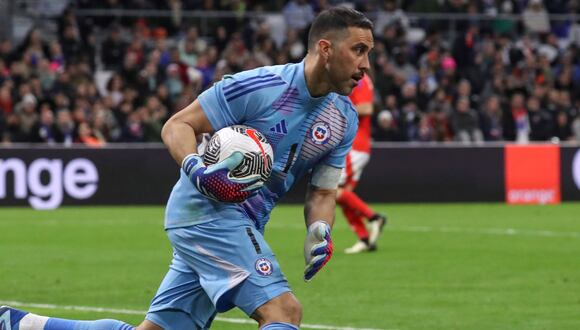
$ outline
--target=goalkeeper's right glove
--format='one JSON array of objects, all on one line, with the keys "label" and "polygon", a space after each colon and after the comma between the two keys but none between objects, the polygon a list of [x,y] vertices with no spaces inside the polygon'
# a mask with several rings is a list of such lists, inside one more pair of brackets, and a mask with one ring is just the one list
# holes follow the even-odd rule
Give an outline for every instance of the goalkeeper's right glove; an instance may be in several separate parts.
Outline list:
[{"label": "goalkeeper's right glove", "polygon": [[325,221],[319,220],[311,224],[308,228],[308,233],[304,245],[304,253],[306,265],[304,273],[304,280],[308,282],[321,270],[330,259],[333,253],[333,243],[330,234],[331,230],[330,226]]},{"label": "goalkeeper's right glove", "polygon": [[203,163],[203,159],[196,153],[190,154],[185,157],[182,162],[182,169],[196,188],[205,196],[211,199],[222,202],[235,203],[243,201],[264,185],[260,174],[251,175],[244,178],[233,178],[230,172],[238,166],[243,160],[243,154],[236,151],[226,159],[213,165],[207,166]]}]

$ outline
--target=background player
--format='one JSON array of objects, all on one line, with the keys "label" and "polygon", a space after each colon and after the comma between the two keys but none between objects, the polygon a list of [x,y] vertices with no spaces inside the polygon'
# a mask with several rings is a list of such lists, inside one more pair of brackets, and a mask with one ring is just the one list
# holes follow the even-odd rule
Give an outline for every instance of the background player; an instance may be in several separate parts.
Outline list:
[{"label": "background player", "polygon": [[[165,228],[174,250],[172,264],[151,305],[145,321],[137,328],[141,330],[176,329],[208,329],[216,313],[238,307],[258,322],[261,329],[297,329],[301,319],[301,306],[291,291],[275,257],[262,235],[271,210],[297,179],[312,171],[304,210],[307,232],[304,246],[306,266],[303,278],[308,281],[325,265],[332,255],[331,227],[334,221],[336,193],[341,171],[355,135],[358,122],[356,111],[347,97],[369,69],[368,53],[373,47],[372,22],[355,10],[338,7],[322,12],[313,23],[309,34],[308,53],[302,63],[260,68],[225,77],[165,124],[162,134],[163,139],[173,157],[182,168],[181,175],[170,196],[166,210]],[[239,152],[217,164],[207,167],[197,153],[195,134],[209,133],[234,124],[248,125],[266,134],[274,149],[274,165],[270,180],[261,188],[256,180],[232,181],[227,174],[243,160]],[[10,308],[3,308],[0,312],[1,324],[11,330],[129,330],[131,326],[116,320],[78,321],[43,317]],[[219,203],[208,196],[245,195],[249,192],[255,194],[242,204]]]},{"label": "background player", "polygon": [[[377,242],[381,232],[386,222],[386,218],[372,210],[353,190],[354,190],[359,181],[363,170],[369,161],[371,148],[371,116],[373,112],[374,87],[372,81],[368,75],[365,75],[355,88],[349,97],[355,106],[358,113],[359,124],[356,136],[351,151],[347,154],[346,165],[342,172],[337,197],[337,202],[341,207],[344,215],[352,229],[358,237],[358,241],[352,246],[346,249],[344,252],[350,254],[376,250]],[[367,228],[364,222],[364,218],[368,219],[370,232]]]}]

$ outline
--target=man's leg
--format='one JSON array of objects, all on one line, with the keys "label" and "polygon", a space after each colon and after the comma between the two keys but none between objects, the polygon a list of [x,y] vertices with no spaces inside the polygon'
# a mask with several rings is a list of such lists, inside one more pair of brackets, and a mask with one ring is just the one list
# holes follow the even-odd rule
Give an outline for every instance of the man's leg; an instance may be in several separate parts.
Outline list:
[{"label": "man's leg", "polygon": [[184,228],[171,229],[167,231],[169,237],[180,258],[198,274],[203,290],[211,300],[217,311],[222,313],[237,306],[249,316],[257,320],[265,330],[282,329],[297,329],[301,318],[301,307],[291,291],[274,253],[265,240],[261,232],[256,229],[254,222],[248,219],[235,219],[217,219],[212,221]]},{"label": "man's leg", "polygon": [[352,209],[343,207],[343,213],[349,225],[353,231],[357,236],[359,240],[368,242],[369,233],[364,223],[363,218],[360,214]]},{"label": "man's leg", "polygon": [[346,189],[342,189],[339,194],[337,200],[338,204],[344,208],[348,208],[353,210],[359,213],[363,216],[368,219],[372,218],[376,213],[354,192]]},{"label": "man's leg", "polygon": [[251,316],[255,320],[257,321],[261,330],[290,330],[299,329],[302,315],[302,308],[295,296],[291,293],[287,292],[269,301],[257,309]]},{"label": "man's leg", "polygon": [[369,233],[363,220],[363,217],[357,212],[351,209],[343,207],[343,213],[353,232],[357,235],[358,239],[351,247],[347,248],[344,252],[347,254],[354,254],[363,252],[371,250],[371,247],[369,243]]},{"label": "man's leg", "polygon": [[[71,320],[42,316],[5,306],[0,307],[0,329],[3,330],[134,330],[134,327],[118,320],[106,319],[90,321]],[[159,330],[154,328],[141,328],[141,330]]]},{"label": "man's leg", "polygon": [[369,242],[370,246],[375,248],[376,250],[376,244],[383,230],[383,229],[387,222],[387,218],[384,216],[380,214],[375,214],[374,216],[369,219],[369,225],[370,229],[369,230]]},{"label": "man's leg", "polygon": [[148,327],[152,325],[162,329],[206,329],[210,327],[212,321],[216,314],[215,307],[201,286],[199,277],[196,271],[192,270],[177,253],[174,253],[173,259],[170,268],[159,287],[156,294],[151,303],[145,320],[137,330],[150,330]]}]

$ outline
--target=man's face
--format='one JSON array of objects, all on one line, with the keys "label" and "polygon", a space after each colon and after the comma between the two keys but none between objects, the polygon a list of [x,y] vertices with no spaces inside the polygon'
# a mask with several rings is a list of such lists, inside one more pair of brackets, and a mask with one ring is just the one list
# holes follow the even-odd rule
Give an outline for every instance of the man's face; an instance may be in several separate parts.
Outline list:
[{"label": "man's face", "polygon": [[371,30],[355,27],[351,27],[346,34],[337,36],[331,45],[331,49],[326,66],[333,91],[342,95],[349,95],[353,89],[368,71],[370,66],[368,55],[370,51],[374,46],[373,36]]}]

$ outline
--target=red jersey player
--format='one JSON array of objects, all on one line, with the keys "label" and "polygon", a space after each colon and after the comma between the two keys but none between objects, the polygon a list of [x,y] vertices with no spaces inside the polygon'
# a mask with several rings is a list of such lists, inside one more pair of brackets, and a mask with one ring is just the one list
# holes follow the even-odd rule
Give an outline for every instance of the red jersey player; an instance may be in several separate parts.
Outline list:
[{"label": "red jersey player", "polygon": [[[337,195],[337,202],[341,207],[346,218],[350,226],[357,236],[359,240],[351,247],[344,251],[350,254],[376,250],[377,241],[386,222],[386,218],[375,212],[353,191],[357,184],[364,168],[370,159],[371,141],[371,117],[373,110],[373,99],[374,87],[372,82],[368,75],[365,75],[349,96],[352,102],[355,106],[359,116],[359,127],[351,150],[347,156],[346,161],[346,165],[342,172],[340,183],[340,188]],[[364,222],[364,218],[368,219],[368,230]]]}]

